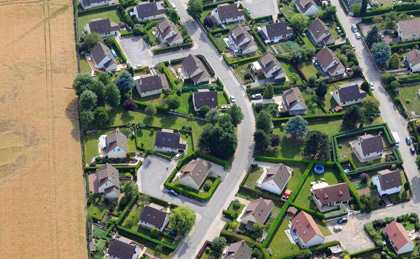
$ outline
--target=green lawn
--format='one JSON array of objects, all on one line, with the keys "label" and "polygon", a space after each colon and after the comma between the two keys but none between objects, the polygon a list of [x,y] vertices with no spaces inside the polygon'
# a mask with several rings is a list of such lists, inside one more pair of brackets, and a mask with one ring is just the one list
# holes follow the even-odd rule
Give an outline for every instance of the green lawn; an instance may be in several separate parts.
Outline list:
[{"label": "green lawn", "polygon": [[259,167],[251,170],[251,173],[250,173],[244,186],[253,189],[255,189],[255,186],[258,180],[264,171],[265,170],[261,167]]},{"label": "green lawn", "polygon": [[[300,48],[300,46],[296,41],[292,40],[288,40],[288,41],[278,43],[271,45],[270,44],[269,51],[275,54],[284,54],[289,53]],[[277,50],[277,53],[274,53],[276,52],[271,49],[274,48]]]},{"label": "green lawn", "polygon": [[299,67],[307,78],[309,78],[309,76],[314,75],[316,76],[316,74],[318,71],[318,70],[312,62],[310,59],[309,61],[303,62],[297,65],[299,66]]},{"label": "green lawn", "polygon": [[329,229],[326,224],[322,223],[322,221],[318,219],[314,218],[315,221],[317,225],[321,231],[324,236],[327,236],[332,234],[330,230]]},{"label": "green lawn", "polygon": [[280,7],[280,12],[284,15],[290,20],[293,16],[293,15],[298,14],[297,10],[295,10],[294,2],[292,0],[291,3],[288,5],[284,3],[282,7]]},{"label": "green lawn", "polygon": [[292,168],[293,169],[292,174],[292,176],[289,181],[287,185],[287,189],[294,191],[298,184],[298,183],[303,175],[303,174],[307,167],[307,165],[303,164],[295,164],[287,163],[286,165]]},{"label": "green lawn", "polygon": [[305,91],[301,91],[303,97],[306,105],[307,107],[307,115],[325,114],[321,107],[317,102],[319,98],[315,95],[315,93],[311,88],[307,88]]},{"label": "green lawn", "polygon": [[410,114],[414,111],[418,116],[420,113],[420,97],[419,99],[420,84],[416,85],[398,88],[400,97],[400,99],[406,109],[408,114]]},{"label": "green lawn", "polygon": [[[299,75],[296,70],[290,63],[286,63],[281,61],[279,61],[282,67],[286,72],[286,76],[288,76],[289,80],[289,81],[285,82],[285,84],[292,84],[291,80],[290,82],[290,75],[293,73]],[[299,80],[295,83],[300,84],[302,83],[302,79],[300,77]]]},{"label": "green lawn", "polygon": [[80,58],[80,73],[91,74],[92,71],[86,59],[81,57]]},{"label": "green lawn", "polygon": [[302,39],[304,43],[309,49],[313,49],[315,50],[316,48],[312,41],[306,36],[304,36],[306,37],[302,36]]},{"label": "green lawn", "polygon": [[251,78],[249,79],[245,79],[245,75],[248,74],[253,74],[253,72],[251,68],[252,64],[252,62],[248,63],[246,63],[241,65],[236,68],[234,68],[234,70],[237,76],[242,80],[244,84],[246,84],[254,82],[255,81]]},{"label": "green lawn", "polygon": [[93,13],[81,16],[78,17],[78,22],[79,30],[80,34],[81,32],[88,22],[89,22],[94,19],[100,18],[105,19],[105,18],[109,18],[111,22],[114,22],[118,24],[122,21],[121,20],[116,9],[115,10],[111,10],[98,13]]},{"label": "green lawn", "polygon": [[289,221],[285,219],[284,219],[281,224],[279,228],[274,236],[272,241],[269,246],[269,247],[272,251],[272,256],[273,258],[277,258],[281,256],[284,257],[298,253],[301,250],[298,245],[295,245],[291,243],[289,239],[285,233],[285,230],[289,229],[288,225]]},{"label": "green lawn", "polygon": [[319,181],[322,182],[321,179],[322,178],[326,180],[324,181],[330,185],[336,184],[340,182],[338,177],[339,173],[335,168],[325,168],[325,172],[321,175],[316,174],[312,171],[309,175],[301,189],[295,201],[293,201],[297,204],[306,208],[309,208],[313,210],[318,211],[318,209],[313,201],[311,191],[310,192],[311,186],[311,182],[315,182]]},{"label": "green lawn", "polygon": [[401,191],[398,193],[393,194],[389,195],[389,197],[391,202],[395,202],[397,201],[406,199],[408,195],[409,197],[410,193],[404,190],[404,185],[407,181],[403,172],[399,172],[401,173],[402,184]]},{"label": "green lawn", "polygon": [[105,205],[96,205],[92,202],[90,206],[88,208],[88,216],[93,218],[94,219],[101,221],[104,216],[108,211],[107,206]]}]

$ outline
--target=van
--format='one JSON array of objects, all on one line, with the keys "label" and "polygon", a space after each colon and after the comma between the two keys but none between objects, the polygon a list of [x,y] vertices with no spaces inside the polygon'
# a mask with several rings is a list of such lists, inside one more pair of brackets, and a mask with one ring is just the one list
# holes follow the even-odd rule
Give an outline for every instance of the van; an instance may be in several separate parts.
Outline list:
[{"label": "van", "polygon": [[398,147],[399,147],[400,143],[400,139],[398,133],[396,132],[392,132],[392,135],[395,141],[395,146]]}]

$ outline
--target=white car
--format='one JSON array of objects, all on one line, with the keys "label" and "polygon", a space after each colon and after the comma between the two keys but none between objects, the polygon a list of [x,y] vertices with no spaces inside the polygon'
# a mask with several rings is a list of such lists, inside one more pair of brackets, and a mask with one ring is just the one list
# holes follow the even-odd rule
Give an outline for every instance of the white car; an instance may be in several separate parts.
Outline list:
[{"label": "white car", "polygon": [[175,11],[177,11],[177,7],[176,7],[175,3],[171,3],[172,6]]},{"label": "white car", "polygon": [[352,24],[351,27],[352,31],[355,33],[358,31],[357,26],[354,24]]},{"label": "white car", "polygon": [[359,32],[356,32],[355,35],[356,39],[361,39],[361,36]]},{"label": "white car", "polygon": [[234,96],[230,96],[230,100],[232,104],[233,102],[233,105],[236,101],[235,97]]},{"label": "white car", "polygon": [[342,230],[342,227],[340,226],[336,226],[333,228],[334,232],[338,232]]},{"label": "white car", "polygon": [[373,82],[369,82],[371,83],[369,84],[372,91],[374,90],[374,86]]}]

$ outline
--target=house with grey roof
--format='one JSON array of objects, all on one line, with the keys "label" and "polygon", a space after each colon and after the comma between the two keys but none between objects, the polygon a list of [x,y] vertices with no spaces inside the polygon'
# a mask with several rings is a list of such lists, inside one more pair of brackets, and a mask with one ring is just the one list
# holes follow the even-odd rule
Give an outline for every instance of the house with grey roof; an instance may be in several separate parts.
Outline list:
[{"label": "house with grey roof", "polygon": [[124,134],[120,132],[119,128],[116,128],[113,132],[107,135],[103,136],[101,136],[99,142],[103,151],[104,156],[106,156],[109,158],[126,158],[127,152],[129,151],[128,149],[128,145],[127,138]]},{"label": "house with grey roof", "polygon": [[105,0],[80,0],[80,3],[83,9],[86,10],[93,8],[105,6],[111,5],[118,4],[118,1],[112,0],[113,1]]},{"label": "house with grey roof", "polygon": [[418,19],[411,19],[413,20],[409,20],[401,21],[397,22],[397,30],[399,39],[401,42],[414,41],[420,40],[420,20]]},{"label": "house with grey roof", "polygon": [[322,183],[314,186],[311,190],[313,200],[316,205],[321,212],[324,212],[336,209],[338,208],[340,204],[347,204],[351,198],[350,195],[348,185],[347,183],[340,183],[332,185],[324,184],[326,183]]},{"label": "house with grey roof", "polygon": [[245,13],[244,10],[240,9],[239,8],[237,3],[231,3],[233,4],[226,3],[224,4],[219,4],[212,12],[212,13],[218,24],[226,24],[235,22],[239,22],[244,20]]},{"label": "house with grey roof", "polygon": [[140,255],[141,249],[141,248],[133,243],[130,243],[124,240],[120,239],[114,239],[114,237],[111,241],[110,245],[107,252],[107,258],[118,259],[138,259]]},{"label": "house with grey roof", "polygon": [[297,9],[300,13],[304,14],[309,17],[310,16],[317,14],[319,12],[319,8],[318,7],[313,0],[295,0],[295,5]]},{"label": "house with grey roof", "polygon": [[263,225],[268,218],[274,206],[274,204],[272,200],[264,199],[260,198],[249,203],[244,210],[241,216],[240,221],[241,223],[246,225],[246,228],[252,231],[254,223],[257,222]]},{"label": "house with grey roof", "polygon": [[148,229],[157,228],[161,233],[169,222],[169,213],[162,207],[156,204],[151,203],[153,204],[147,205],[145,205],[142,210],[139,221],[139,225],[144,228]]},{"label": "house with grey roof", "polygon": [[120,190],[120,185],[119,174],[118,170],[111,165],[107,163],[95,172],[96,178],[94,182],[94,193],[98,193],[102,195],[110,200],[116,200],[119,198]]},{"label": "house with grey roof", "polygon": [[361,162],[364,162],[381,158],[384,150],[384,147],[383,140],[380,134],[375,136],[370,134],[364,134],[366,135],[359,136],[357,140],[352,142],[351,144],[353,148],[353,151],[358,158]]},{"label": "house with grey roof", "polygon": [[290,116],[291,115],[305,115],[307,110],[307,107],[304,100],[300,90],[298,87],[293,87],[284,92],[282,96],[282,104],[278,107],[282,110],[288,111]]},{"label": "house with grey roof", "polygon": [[260,75],[264,74],[265,78],[269,79],[270,78],[271,78],[275,81],[279,81],[287,79],[286,78],[286,72],[281,65],[277,58],[267,51],[256,61],[252,63],[252,67],[256,74],[260,76]]},{"label": "house with grey roof", "polygon": [[210,76],[203,64],[199,59],[191,54],[185,58],[181,64],[182,65],[184,78],[191,78],[191,79],[194,83],[195,84],[208,83],[210,79]]},{"label": "house with grey roof", "polygon": [[162,19],[165,15],[165,8],[158,2],[141,2],[133,8],[133,12],[130,13],[130,15],[135,15],[138,21],[149,20],[155,20]]},{"label": "house with grey roof", "polygon": [[199,190],[201,186],[204,182],[208,175],[212,166],[212,164],[204,160],[200,159],[196,159],[188,163],[180,173],[179,180],[182,185],[189,187],[195,190]]},{"label": "house with grey roof", "polygon": [[378,172],[378,175],[372,177],[372,183],[377,186],[377,190],[380,195],[390,195],[395,193],[399,193],[401,190],[402,185],[402,181],[401,174],[399,170],[394,170],[392,171],[387,169]]},{"label": "house with grey roof", "polygon": [[119,25],[115,23],[110,21],[109,18],[104,19],[98,18],[99,19],[94,19],[87,23],[84,29],[88,34],[93,33],[97,33],[102,37],[116,36],[119,31]]},{"label": "house with grey roof", "polygon": [[334,44],[336,40],[335,36],[333,35],[327,26],[321,19],[317,18],[308,26],[308,34],[315,45],[322,46]]},{"label": "house with grey roof", "polygon": [[161,43],[164,43],[169,45],[170,46],[178,45],[183,43],[183,38],[181,34],[174,23],[165,17],[161,21],[161,22],[156,25],[157,33],[157,37],[160,39]]},{"label": "house with grey roof", "polygon": [[243,240],[233,243],[224,250],[222,254],[221,259],[250,259],[252,255],[252,251],[249,247],[244,240]]},{"label": "house with grey roof", "polygon": [[102,43],[98,42],[93,48],[90,53],[91,57],[94,62],[95,68],[108,72],[109,72],[113,71],[117,69],[117,63],[115,58],[108,47]]},{"label": "house with grey roof", "polygon": [[351,85],[344,85],[340,86],[332,92],[331,93],[334,99],[337,103],[338,105],[342,107],[362,102],[366,96],[366,92],[360,89],[358,85],[357,84],[353,84]]},{"label": "house with grey roof", "polygon": [[321,50],[316,53],[315,58],[315,64],[327,75],[331,77],[336,77],[343,76],[345,73],[345,68],[344,66],[337,57],[332,50],[327,47],[324,46]]},{"label": "house with grey roof", "polygon": [[156,132],[156,137],[154,147],[154,151],[158,152],[169,153],[186,153],[187,147],[187,142],[182,140],[181,135],[178,133],[174,133],[173,130],[166,129],[162,129],[161,131]]},{"label": "house with grey roof", "polygon": [[285,190],[289,180],[292,175],[292,169],[282,163],[274,165],[264,172],[258,180],[257,182],[257,186],[266,191],[274,193],[280,195]]},{"label": "house with grey roof", "polygon": [[162,93],[163,88],[164,89],[169,87],[168,82],[166,76],[163,74],[157,74],[153,75],[149,74],[147,75],[135,76],[133,78],[135,82],[136,88],[141,97],[145,97]]},{"label": "house with grey roof", "polygon": [[284,21],[268,24],[262,27],[261,29],[261,33],[265,40],[265,43],[276,43],[282,40],[286,40],[291,38],[294,33],[294,30],[290,27],[286,25],[288,24]]},{"label": "house with grey roof", "polygon": [[411,72],[420,72],[420,52],[418,49],[414,49],[406,53],[405,61],[407,65],[407,66]]},{"label": "house with grey roof", "polygon": [[254,40],[253,36],[250,35],[248,31],[250,27],[246,26],[242,26],[238,24],[229,32],[229,43],[230,41],[229,47],[233,52],[237,53],[246,54],[255,53],[257,50],[257,46]]},{"label": "house with grey roof", "polygon": [[210,108],[217,108],[218,106],[218,96],[216,91],[211,91],[207,89],[199,89],[198,91],[193,93],[193,101],[194,111],[199,112],[202,106],[207,106]]}]

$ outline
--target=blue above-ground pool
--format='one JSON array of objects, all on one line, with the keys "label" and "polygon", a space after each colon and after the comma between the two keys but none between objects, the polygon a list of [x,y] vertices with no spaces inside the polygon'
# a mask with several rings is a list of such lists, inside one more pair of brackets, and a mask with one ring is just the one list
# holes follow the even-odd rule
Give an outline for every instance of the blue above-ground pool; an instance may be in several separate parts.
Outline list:
[{"label": "blue above-ground pool", "polygon": [[317,164],[316,166],[315,164],[314,171],[316,174],[323,174],[324,172],[324,166],[320,164]]}]

